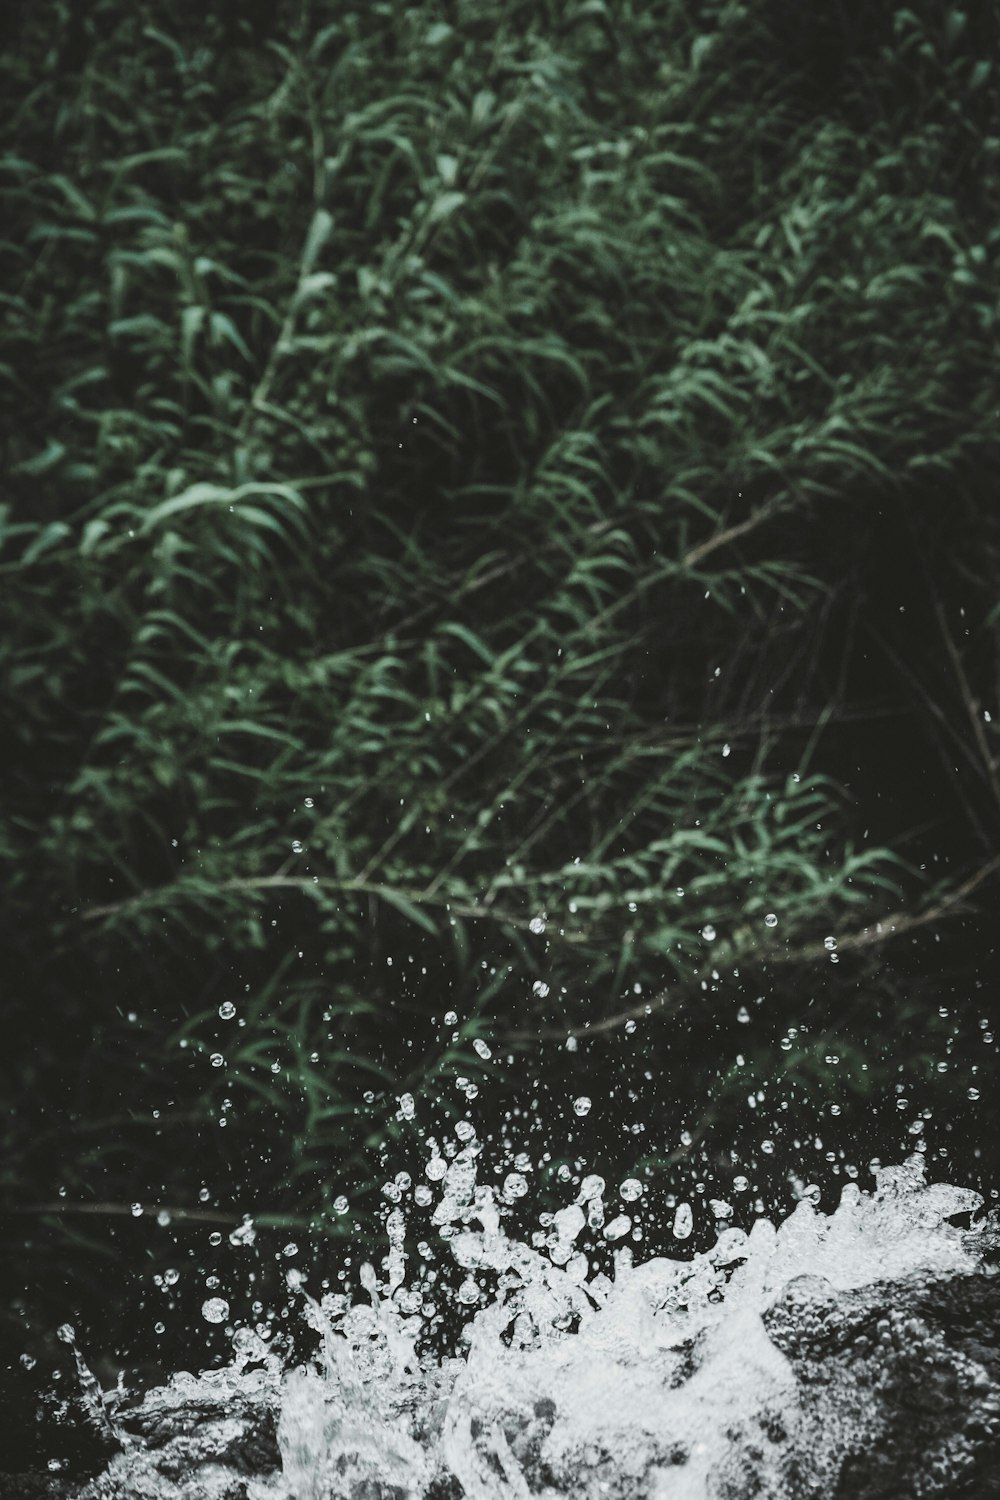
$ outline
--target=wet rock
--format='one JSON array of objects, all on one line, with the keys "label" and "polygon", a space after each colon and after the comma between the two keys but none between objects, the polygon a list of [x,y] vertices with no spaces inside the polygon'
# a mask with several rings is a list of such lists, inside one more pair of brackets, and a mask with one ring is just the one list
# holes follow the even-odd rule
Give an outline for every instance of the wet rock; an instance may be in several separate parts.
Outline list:
[{"label": "wet rock", "polygon": [[792,1365],[799,1389],[794,1421],[786,1439],[787,1461],[781,1467],[790,1494],[849,1500],[894,1500],[898,1497],[952,1497],[973,1500],[1000,1495],[1000,1278],[989,1274],[971,1274],[944,1280],[914,1278],[903,1282],[876,1284],[854,1292],[836,1292],[824,1281],[804,1277],[792,1283],[762,1318],[768,1335]]}]

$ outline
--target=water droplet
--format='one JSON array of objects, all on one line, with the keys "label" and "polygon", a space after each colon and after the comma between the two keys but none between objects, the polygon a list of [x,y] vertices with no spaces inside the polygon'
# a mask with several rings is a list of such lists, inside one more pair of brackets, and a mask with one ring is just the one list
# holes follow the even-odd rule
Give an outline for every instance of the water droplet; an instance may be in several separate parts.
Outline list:
[{"label": "water droplet", "polygon": [[573,1101],[573,1108],[576,1114],[581,1117],[586,1116],[590,1111],[592,1107],[592,1100],[586,1096],[580,1096]]},{"label": "water droplet", "polygon": [[220,1068],[224,1065],[224,1056],[220,1053],[213,1053],[210,1058],[211,1067]]},{"label": "water droplet", "polygon": [[732,1218],[734,1211],[732,1207],[726,1200],[712,1199],[708,1201],[710,1209],[714,1217],[719,1220]]},{"label": "water droplet", "polygon": [[314,808],[314,799],[310,796],[304,797],[304,806],[309,809]]},{"label": "water droplet", "polygon": [[642,1196],[643,1190],[643,1185],[638,1179],[631,1177],[622,1181],[619,1188],[620,1197],[627,1202],[633,1202],[638,1200]]},{"label": "water droplet", "polygon": [[482,1038],[476,1038],[473,1042],[473,1046],[478,1055],[484,1060],[488,1060],[492,1057],[492,1053],[488,1044]]},{"label": "water droplet", "polygon": [[75,1341],[76,1333],[74,1326],[68,1323],[63,1323],[57,1330],[57,1336],[62,1343],[71,1344]]},{"label": "water droplet", "polygon": [[144,1209],[140,1203],[133,1203],[131,1206],[131,1213],[133,1217],[141,1217]]},{"label": "water droplet", "polygon": [[342,1195],[338,1195],[334,1200],[333,1205],[333,1210],[339,1215],[347,1214],[349,1207],[349,1202],[346,1196]]},{"label": "water droplet", "polygon": [[769,928],[773,928],[777,926],[778,920],[777,916],[774,912],[766,914],[765,919],[765,925]]},{"label": "water droplet", "polygon": [[693,1228],[693,1214],[689,1203],[683,1202],[677,1206],[672,1229],[674,1237],[678,1239],[685,1239],[689,1237]]},{"label": "water droplet", "polygon": [[624,1030],[629,1036],[635,1032],[637,1025],[636,1021],[630,1017],[625,1023]]},{"label": "water droplet", "polygon": [[503,1193],[505,1197],[512,1199],[520,1198],[526,1195],[528,1191],[528,1185],[524,1176],[519,1172],[509,1172],[505,1178],[503,1184]]},{"label": "water droplet", "polygon": [[529,930],[536,935],[540,935],[544,933],[546,928],[545,918],[540,915],[531,919],[529,923]]},{"label": "water droplet", "polygon": [[980,1089],[973,1087],[969,1087],[967,1091],[967,1098],[971,1101],[977,1101],[980,1097]]},{"label": "water droplet", "polygon": [[201,1309],[202,1315],[208,1322],[215,1324],[223,1323],[229,1317],[229,1305],[223,1298],[210,1298],[203,1302]]},{"label": "water droplet", "polygon": [[251,1215],[245,1215],[241,1224],[229,1234],[228,1239],[231,1246],[236,1247],[254,1245],[256,1238],[256,1232]]},{"label": "water droplet", "polygon": [[604,1228],[604,1237],[609,1240],[616,1240],[622,1238],[632,1228],[632,1220],[624,1214],[615,1217]]},{"label": "water droplet", "polygon": [[226,1020],[232,1019],[236,1014],[236,1008],[234,1002],[227,1001],[222,1003],[219,1007],[218,1013],[221,1019]]},{"label": "water droplet", "polygon": [[737,1014],[737,1019],[739,1023],[746,1024],[751,1020],[749,1012],[745,1006],[741,1006]]},{"label": "water droplet", "polygon": [[717,934],[715,927],[711,924],[706,924],[701,930],[701,935],[705,941],[710,942],[715,941]]},{"label": "water droplet", "polygon": [[833,952],[838,946],[836,937],[829,935],[824,938],[824,948],[828,951]]},{"label": "water droplet", "polygon": [[548,996],[550,989],[548,984],[540,980],[535,980],[532,985],[532,991],[538,998],[544,998]]},{"label": "water droplet", "polygon": [[727,758],[731,753],[731,746],[727,743],[725,743],[722,748],[722,754],[723,758]]},{"label": "water droplet", "polygon": [[415,1113],[415,1100],[412,1094],[407,1092],[399,1096],[399,1100],[400,1112],[405,1120],[413,1120]]},{"label": "water droplet", "polygon": [[453,1026],[457,1024],[458,1020],[457,1014],[454,1010],[450,1010],[444,1014],[443,1024],[447,1026]]},{"label": "water droplet", "polygon": [[582,1181],[578,1194],[578,1203],[586,1203],[599,1198],[603,1195],[606,1186],[605,1179],[597,1174],[588,1174]]},{"label": "water droplet", "polygon": [[293,840],[291,846],[292,852],[296,854],[301,854],[304,850],[304,844],[299,840]]},{"label": "water droplet", "polygon": [[447,1164],[444,1158],[438,1155],[432,1157],[427,1163],[425,1169],[425,1174],[430,1180],[435,1181],[441,1180],[445,1176],[447,1169]]},{"label": "water droplet", "polygon": [[774,1141],[766,1139],[761,1142],[761,1150],[766,1154],[773,1154],[775,1148]]},{"label": "water droplet", "polygon": [[746,1176],[741,1174],[734,1178],[732,1186],[735,1193],[743,1193],[749,1190],[750,1185]]},{"label": "water droplet", "polygon": [[465,1120],[461,1120],[456,1123],[455,1130],[455,1134],[459,1140],[466,1142],[472,1139],[476,1135],[475,1126],[469,1121]]},{"label": "water droplet", "polygon": [[433,1200],[433,1196],[429,1187],[425,1184],[418,1184],[414,1191],[414,1199],[418,1206],[425,1207],[429,1206]]}]

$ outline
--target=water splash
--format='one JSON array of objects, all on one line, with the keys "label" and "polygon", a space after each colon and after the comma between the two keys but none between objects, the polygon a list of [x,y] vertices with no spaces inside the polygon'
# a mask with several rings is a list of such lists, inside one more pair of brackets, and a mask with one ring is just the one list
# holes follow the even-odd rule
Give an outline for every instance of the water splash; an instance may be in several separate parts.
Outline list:
[{"label": "water splash", "polygon": [[[387,1212],[389,1246],[381,1277],[365,1265],[357,1295],[341,1292],[314,1299],[293,1271],[289,1281],[321,1343],[312,1365],[287,1371],[242,1329],[231,1369],[181,1381],[177,1391],[193,1402],[246,1400],[249,1389],[275,1413],[281,1471],[246,1482],[247,1500],[505,1500],[535,1495],[591,1497],[650,1495],[675,1500],[745,1492],[732,1476],[752,1453],[760,1470],[760,1425],[807,1434],[796,1371],[767,1322],[774,1314],[807,1320],[824,1301],[882,1283],[956,1278],[981,1266],[975,1235],[946,1222],[982,1206],[976,1192],[925,1181],[923,1156],[877,1171],[874,1193],[847,1184],[835,1213],[823,1215],[807,1192],[780,1226],[759,1218],[748,1232],[729,1226],[730,1205],[713,1204],[718,1239],[711,1249],[687,1259],[654,1258],[636,1266],[631,1248],[612,1248],[613,1275],[596,1272],[579,1246],[587,1228],[613,1247],[652,1195],[632,1178],[617,1190],[631,1212],[605,1219],[606,1181],[594,1173],[582,1180],[574,1200],[548,1216],[528,1243],[507,1233],[505,1222],[526,1186],[521,1172],[508,1172],[499,1191],[478,1181],[479,1142],[470,1138],[446,1161],[434,1145],[425,1171],[437,1194],[431,1221],[461,1281],[457,1300],[466,1318],[460,1353],[438,1358],[427,1351],[426,1325],[436,1317],[434,1251],[425,1241],[408,1250],[409,1225],[398,1201]],[[127,1488],[127,1475],[148,1484],[148,1458],[133,1450],[117,1460],[120,1497],[147,1491]],[[755,1494],[785,1496],[785,1479],[759,1471]],[[691,1206],[676,1209],[673,1233],[690,1233]],[[843,1420],[856,1429],[866,1418],[857,1413]],[[835,1442],[826,1418],[823,1443]]]}]

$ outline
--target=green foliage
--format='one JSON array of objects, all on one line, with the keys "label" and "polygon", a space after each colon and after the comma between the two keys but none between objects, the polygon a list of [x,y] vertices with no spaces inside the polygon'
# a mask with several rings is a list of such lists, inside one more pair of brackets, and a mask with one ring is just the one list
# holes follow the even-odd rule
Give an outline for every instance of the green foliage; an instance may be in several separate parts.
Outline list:
[{"label": "green foliage", "polygon": [[[980,488],[996,457],[997,93],[981,22],[933,5],[903,10],[852,52],[856,5],[824,11],[836,88],[794,25],[773,32],[745,5],[514,3],[279,5],[270,20],[168,0],[62,2],[26,14],[5,59],[3,400],[8,498],[0,514],[0,592],[7,790],[1,820],[12,1009],[22,1025],[45,1014],[8,1129],[8,1191],[191,1203],[191,1135],[212,1194],[355,1232],[373,1213],[377,1153],[403,1090],[456,1110],[454,1078],[478,1076],[473,1035],[533,1060],[539,1035],[618,1029],[638,987],[670,1016],[688,1014],[677,1077],[711,1054],[717,1018],[701,1003],[714,966],[812,983],[827,934],[857,935],[917,888],[901,857],[865,836],[823,761],[824,732],[878,706],[844,699],[844,659],[861,556],[885,515],[914,532],[925,556],[972,516],[978,539],[964,554],[981,659],[996,660],[997,521]],[[954,630],[966,692],[954,718],[989,803],[996,778],[978,711],[964,718],[979,666]],[[37,1092],[58,1096],[59,1149],[29,1139]],[[746,1086],[721,1068],[710,1108],[718,1115]],[[132,1125],[88,1145],[108,1112]],[[329,1205],[347,1190],[354,1212],[341,1222]],[[789,1067],[772,1044],[761,1067]]]}]

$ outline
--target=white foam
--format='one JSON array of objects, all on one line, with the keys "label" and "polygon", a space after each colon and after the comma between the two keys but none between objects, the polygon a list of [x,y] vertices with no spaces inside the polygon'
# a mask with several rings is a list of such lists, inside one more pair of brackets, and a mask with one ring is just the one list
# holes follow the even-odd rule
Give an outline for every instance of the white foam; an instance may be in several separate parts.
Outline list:
[{"label": "white foam", "polygon": [[[450,1164],[433,1222],[455,1232],[447,1244],[470,1280],[484,1279],[484,1290],[468,1324],[468,1354],[422,1369],[415,1352],[420,1319],[401,1315],[389,1289],[367,1272],[368,1305],[348,1307],[330,1297],[311,1311],[325,1338],[319,1369],[286,1377],[279,1439],[291,1494],[320,1500],[351,1491],[345,1478],[374,1479],[420,1496],[435,1475],[452,1474],[472,1500],[500,1500],[543,1492],[599,1495],[607,1479],[618,1489],[639,1483],[674,1500],[708,1496],[733,1457],[733,1436],[765,1408],[793,1417],[794,1378],[786,1360],[767,1336],[760,1315],[791,1281],[808,1276],[842,1292],[916,1273],[950,1277],[978,1264],[963,1235],[944,1220],[982,1205],[975,1192],[924,1182],[922,1157],[880,1171],[873,1195],[849,1184],[835,1213],[826,1217],[805,1198],[778,1228],[760,1219],[749,1232],[723,1228],[713,1249],[686,1260],[657,1258],[633,1267],[630,1251],[618,1252],[614,1277],[586,1277],[586,1262],[573,1249],[586,1221],[581,1207],[572,1203],[555,1215],[546,1246],[530,1246],[507,1237],[493,1192],[475,1185],[475,1148],[468,1148]],[[598,1202],[604,1185],[597,1178],[585,1184],[584,1204]],[[499,1289],[487,1296],[484,1272],[499,1273]]]}]

